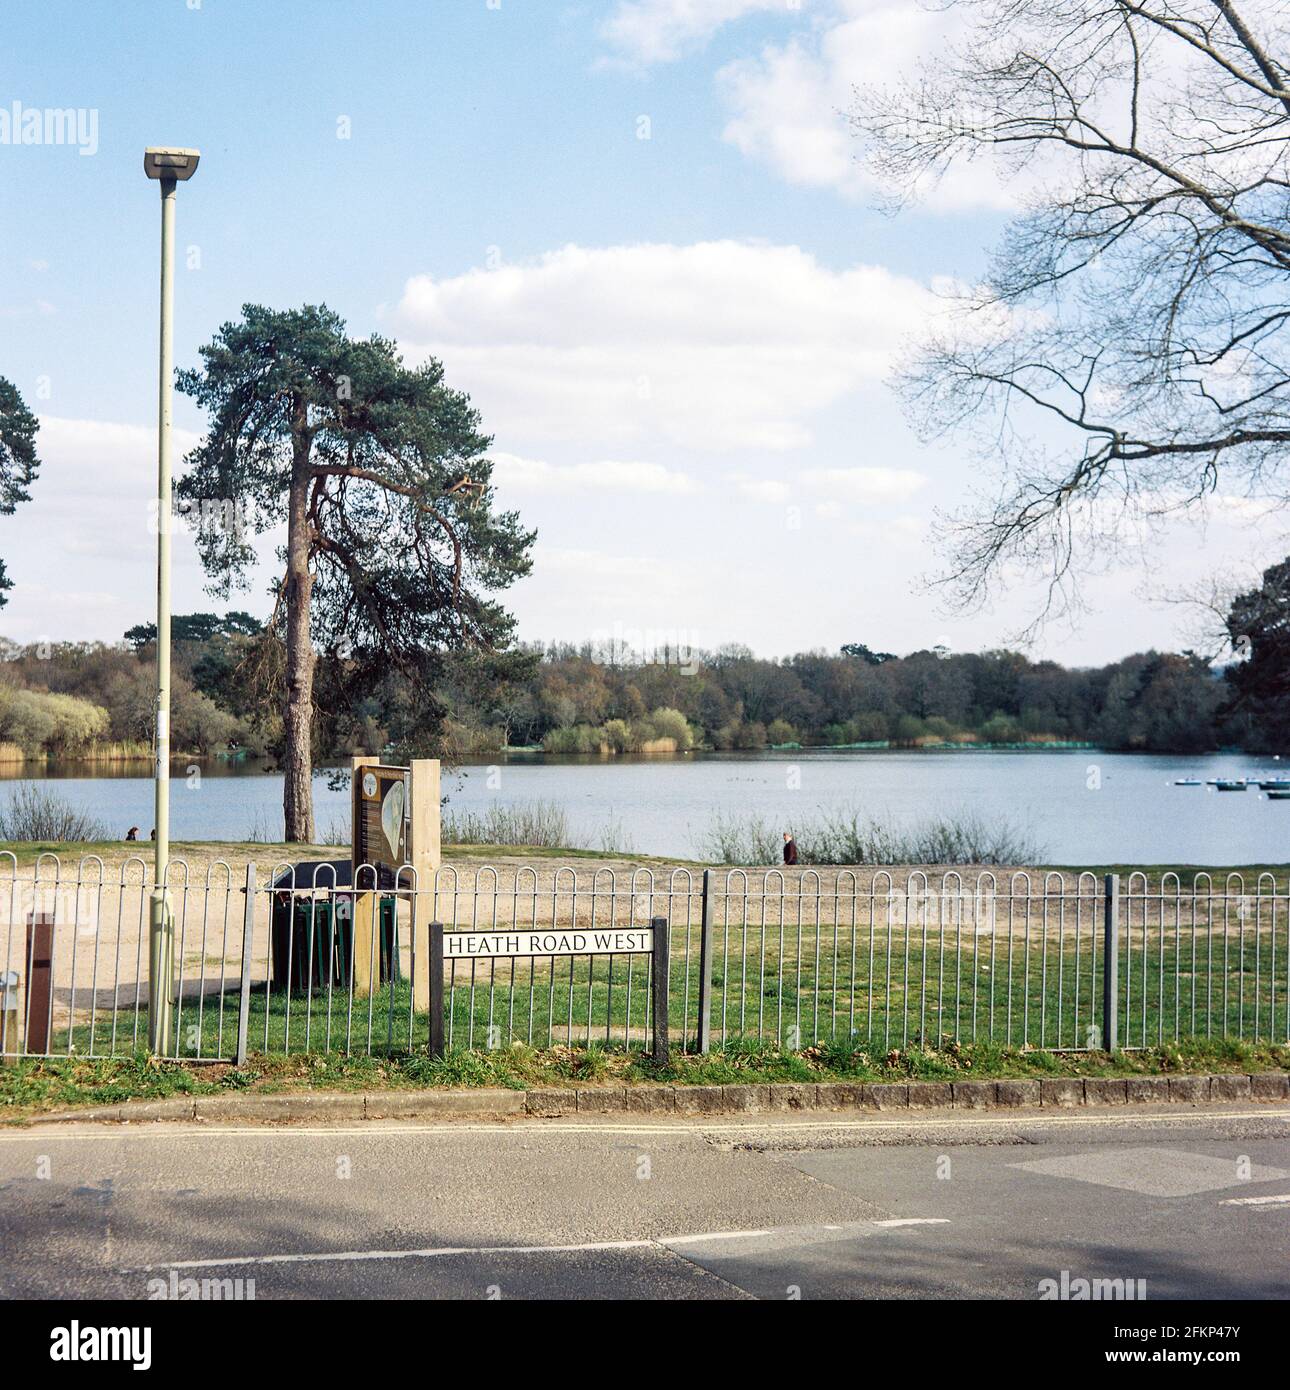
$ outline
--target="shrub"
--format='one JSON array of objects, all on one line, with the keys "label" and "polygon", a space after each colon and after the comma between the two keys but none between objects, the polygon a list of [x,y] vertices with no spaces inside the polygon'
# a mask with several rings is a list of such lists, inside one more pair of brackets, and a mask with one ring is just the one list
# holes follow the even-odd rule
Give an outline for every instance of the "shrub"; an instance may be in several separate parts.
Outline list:
[{"label": "shrub", "polygon": [[767,744],[767,732],[765,726],[758,722],[748,722],[734,721],[718,730],[714,738],[717,747],[723,749],[751,750],[764,748]]},{"label": "shrub", "polygon": [[763,819],[752,816],[743,817],[718,813],[700,843],[699,851],[702,857],[714,862],[735,865],[771,864],[779,861],[782,853],[782,832],[766,823]]},{"label": "shrub", "polygon": [[23,782],[15,785],[6,802],[0,806],[0,839],[11,842],[77,842],[100,841],[108,838],[101,821],[81,811],[47,787],[34,782]]},{"label": "shrub", "polygon": [[100,706],[73,696],[4,686],[0,691],[0,738],[17,744],[30,754],[42,751],[73,753],[107,734],[110,724],[108,712]]},{"label": "shrub", "polygon": [[609,851],[630,849],[620,825],[612,819],[601,827],[598,844],[594,846],[571,829],[565,810],[559,804],[539,800],[506,805],[492,803],[484,811],[445,812],[442,821],[442,839],[445,844],[526,846],[557,849],[577,849],[598,848]]},{"label": "shrub", "polygon": [[1001,712],[997,712],[981,726],[980,733],[983,740],[992,743],[1012,743],[1020,741],[1022,733],[1019,723],[1011,717]]},{"label": "shrub", "polygon": [[654,738],[673,740],[678,750],[687,750],[694,745],[694,732],[682,711],[669,707],[658,707],[648,716]]},{"label": "shrub", "polygon": [[[447,718],[444,723],[441,735],[440,754],[447,762],[458,762],[471,755],[499,753],[506,748],[506,731],[503,726],[493,725],[478,726]],[[356,747],[383,747],[384,741],[378,742],[373,738],[364,742],[355,739]]]},{"label": "shrub", "polygon": [[543,737],[542,744],[544,752],[566,754],[583,754],[608,752],[608,746],[601,732],[585,724],[551,730]]},{"label": "shrub", "polygon": [[171,738],[173,748],[186,752],[207,753],[226,747],[235,740],[240,728],[239,721],[232,715],[221,709],[206,695],[190,687],[172,691]]},{"label": "shrub", "polygon": [[887,715],[880,712],[872,711],[859,713],[850,722],[852,732],[852,742],[876,742],[885,741],[890,738],[890,721]]},{"label": "shrub", "polygon": [[[936,816],[908,826],[848,812],[822,815],[794,828],[801,864],[831,865],[980,864],[1013,865],[1041,862],[1045,856],[1044,849],[1006,821],[988,822],[971,811]],[[715,862],[740,865],[773,864],[781,861],[782,831],[758,817],[718,817],[700,843],[701,856]]]},{"label": "shrub", "polygon": [[602,737],[610,749],[617,753],[632,751],[641,742],[640,738],[624,719],[611,719],[605,723],[601,730]]}]

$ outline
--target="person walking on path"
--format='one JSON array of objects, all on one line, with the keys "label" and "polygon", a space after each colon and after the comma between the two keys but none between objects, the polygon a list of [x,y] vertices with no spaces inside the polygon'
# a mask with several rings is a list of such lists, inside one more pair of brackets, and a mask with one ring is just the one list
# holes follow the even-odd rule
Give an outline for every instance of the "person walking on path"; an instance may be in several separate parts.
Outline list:
[{"label": "person walking on path", "polygon": [[783,849],[783,861],[786,866],[796,866],[799,861],[797,845],[791,832],[785,831],[783,835],[784,842]]}]

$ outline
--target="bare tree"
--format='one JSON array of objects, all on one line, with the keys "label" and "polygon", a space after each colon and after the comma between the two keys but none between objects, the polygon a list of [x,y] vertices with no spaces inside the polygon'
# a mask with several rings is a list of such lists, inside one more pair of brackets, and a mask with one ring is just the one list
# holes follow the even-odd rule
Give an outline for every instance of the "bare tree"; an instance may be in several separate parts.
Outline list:
[{"label": "bare tree", "polygon": [[945,0],[967,36],[896,88],[857,90],[852,119],[871,165],[898,203],[918,197],[954,163],[987,157],[999,167],[1019,202],[983,284],[955,295],[951,314],[903,365],[898,383],[916,422],[929,434],[966,430],[1002,469],[999,489],[950,519],[951,551],[944,579],[960,602],[981,600],[1003,567],[1017,561],[1048,576],[1048,613],[1070,601],[1077,572],[1145,523],[1200,504],[1215,491],[1285,502],[1285,446],[1290,440],[1290,218],[1288,6],[1266,0]]}]

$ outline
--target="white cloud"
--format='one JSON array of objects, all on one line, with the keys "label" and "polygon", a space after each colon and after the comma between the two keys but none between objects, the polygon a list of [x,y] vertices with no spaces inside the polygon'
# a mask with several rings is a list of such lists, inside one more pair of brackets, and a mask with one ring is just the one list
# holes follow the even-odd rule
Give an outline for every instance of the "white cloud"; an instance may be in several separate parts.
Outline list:
[{"label": "white cloud", "polygon": [[852,468],[819,468],[806,470],[802,476],[805,483],[815,489],[849,501],[870,504],[908,501],[926,485],[927,479],[923,474],[913,470],[877,467],[856,467]]},{"label": "white cloud", "polygon": [[[36,443],[41,466],[27,502],[13,516],[0,518],[0,550],[15,586],[0,617],[3,632],[18,641],[41,637],[118,639],[127,626],[151,617],[156,603],[156,426],[41,415]],[[176,527],[173,552],[174,606],[179,613],[212,607],[191,535],[184,527]],[[174,429],[175,464],[200,438],[189,430]],[[263,584],[257,581],[249,596],[240,596],[234,606],[262,609]],[[261,551],[271,559],[272,538],[264,539]]]},{"label": "white cloud", "polygon": [[490,427],[506,438],[523,437],[576,441],[596,450],[652,439],[703,449],[790,449],[813,442],[813,415],[887,375],[895,350],[937,304],[925,286],[877,266],[859,265],[835,272],[801,249],[728,240],[683,246],[654,243],[590,249],[573,245],[545,254],[538,261],[441,279],[424,274],[409,280],[392,316],[394,330],[412,352],[429,352],[445,361],[450,381],[469,389]]},{"label": "white cloud", "polygon": [[571,575],[581,580],[589,578],[627,580],[633,585],[642,580],[656,581],[668,575],[670,567],[660,556],[634,555],[538,544],[534,547],[535,571],[552,574]]},{"label": "white cloud", "polygon": [[[540,540],[534,547],[534,573],[508,594],[507,602],[520,621],[522,631],[529,637],[552,636],[567,640],[585,641],[595,633],[642,627],[664,631],[692,606],[697,588],[707,581],[707,576],[693,573],[682,557],[590,549],[574,545],[543,544]],[[649,538],[633,535],[632,541],[649,543]]]},{"label": "white cloud", "polygon": [[741,471],[726,473],[725,482],[737,497],[756,502],[784,504],[813,496],[821,499],[813,504],[814,514],[823,519],[836,519],[851,516],[854,504],[870,506],[907,502],[927,484],[926,476],[913,470],[877,467],[811,468],[786,473],[783,477],[763,478]]},{"label": "white cloud", "polygon": [[787,481],[776,479],[763,479],[754,477],[745,473],[738,472],[727,475],[727,481],[733,488],[737,496],[753,501],[777,504],[787,503],[793,495],[793,490]]},{"label": "white cloud", "polygon": [[9,320],[29,318],[33,316],[47,317],[57,312],[57,308],[50,300],[38,298],[29,303],[0,306],[0,318]]},{"label": "white cloud", "polygon": [[[36,443],[43,467],[36,488],[48,485],[53,479],[59,491],[76,490],[81,496],[118,497],[128,493],[150,498],[155,493],[156,479],[157,434],[156,427],[42,415]],[[175,459],[179,459],[200,441],[200,435],[176,427],[172,432]]]},{"label": "white cloud", "polygon": [[926,543],[928,522],[926,518],[912,515],[900,515],[892,518],[874,519],[863,519],[851,522],[847,528],[848,534],[879,544],[884,544],[893,549],[905,549]]},{"label": "white cloud", "polygon": [[612,13],[600,26],[600,35],[616,53],[636,63],[647,64],[673,61],[686,52],[701,45],[724,25],[755,12],[772,11],[783,13],[791,8],[785,0],[619,0]]},{"label": "white cloud", "polygon": [[120,601],[116,596],[88,589],[70,590],[39,583],[20,580],[14,584],[9,600],[42,612],[46,618],[46,626],[34,635],[61,639],[65,634],[59,629],[56,634],[49,624],[51,616],[58,622],[58,615],[90,613],[95,618],[102,616],[110,617],[121,610]]},{"label": "white cloud", "polygon": [[[918,65],[959,33],[963,20],[957,11],[926,8],[901,0],[839,0],[828,19],[778,45],[766,44],[757,57],[734,60],[717,73],[718,88],[731,113],[722,136],[749,158],[764,163],[788,182],[802,186],[831,188],[852,199],[872,195],[876,188],[858,159],[863,146],[849,127],[847,116],[857,86],[889,84],[914,72]],[[941,213],[979,207],[1009,209],[1016,205],[1016,193],[997,175],[990,160],[983,158],[971,164],[953,167],[928,196],[928,205]]]},{"label": "white cloud", "polygon": [[698,490],[695,481],[686,474],[656,463],[609,460],[562,465],[523,457],[502,451],[492,451],[494,482],[505,491],[567,495],[596,491],[690,495]]}]

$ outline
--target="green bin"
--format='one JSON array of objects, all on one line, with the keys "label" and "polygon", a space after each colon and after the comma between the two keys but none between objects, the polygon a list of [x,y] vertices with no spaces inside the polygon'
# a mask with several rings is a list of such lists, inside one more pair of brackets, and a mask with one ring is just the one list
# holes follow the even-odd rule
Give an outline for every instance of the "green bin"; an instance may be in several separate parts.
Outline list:
[{"label": "green bin", "polygon": [[[352,953],[352,895],[346,894],[307,896],[282,892],[275,894],[271,929],[272,977],[274,991],[288,988],[300,994],[309,989],[348,988]],[[396,899],[384,896],[380,901],[380,984],[400,979],[397,939]]]}]

